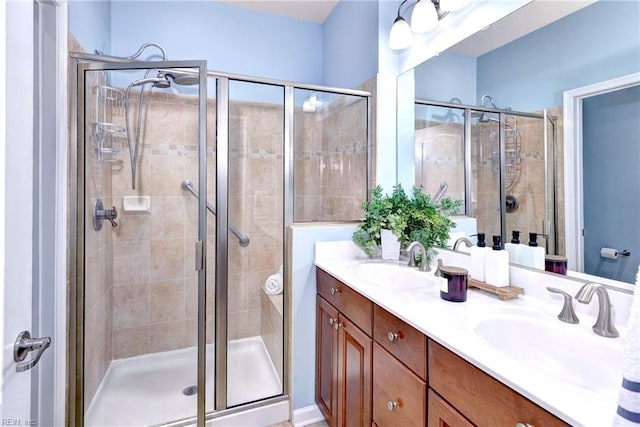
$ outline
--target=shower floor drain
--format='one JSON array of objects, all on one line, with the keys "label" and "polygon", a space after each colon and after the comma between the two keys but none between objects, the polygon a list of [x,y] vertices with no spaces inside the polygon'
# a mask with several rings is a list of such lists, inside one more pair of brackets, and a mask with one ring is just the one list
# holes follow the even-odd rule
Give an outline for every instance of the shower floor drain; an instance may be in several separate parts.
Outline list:
[{"label": "shower floor drain", "polygon": [[197,394],[197,386],[193,385],[195,386],[189,386],[184,389],[183,389],[182,393],[186,396],[191,396]]}]

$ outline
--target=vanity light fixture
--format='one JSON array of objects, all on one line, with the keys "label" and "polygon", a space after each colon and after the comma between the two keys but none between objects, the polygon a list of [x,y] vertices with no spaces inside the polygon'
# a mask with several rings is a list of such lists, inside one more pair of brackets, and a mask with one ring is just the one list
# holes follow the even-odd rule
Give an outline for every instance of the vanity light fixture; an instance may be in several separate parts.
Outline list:
[{"label": "vanity light fixture", "polygon": [[458,10],[470,2],[470,0],[418,0],[413,4],[413,8],[411,16],[411,25],[401,16],[401,8],[410,0],[403,0],[400,4],[398,8],[397,16],[391,28],[389,38],[389,45],[391,49],[398,50],[407,48],[411,46],[413,42],[413,33],[422,33],[435,29],[439,21],[451,11]]}]

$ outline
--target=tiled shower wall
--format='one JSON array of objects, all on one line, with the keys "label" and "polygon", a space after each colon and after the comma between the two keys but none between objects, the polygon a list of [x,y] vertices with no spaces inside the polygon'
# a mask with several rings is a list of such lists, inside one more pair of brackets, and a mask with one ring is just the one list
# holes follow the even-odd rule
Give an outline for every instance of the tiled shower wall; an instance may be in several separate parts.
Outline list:
[{"label": "tiled shower wall", "polygon": [[[113,172],[113,198],[119,213],[119,227],[113,231],[113,265],[112,358],[116,359],[150,353],[171,350],[195,345],[197,337],[197,274],[195,270],[194,243],[197,239],[197,199],[180,187],[185,178],[191,181],[197,192],[198,172],[198,105],[197,97],[150,91],[146,89],[144,100],[144,119],[141,138],[135,191],[131,184],[131,164],[127,150],[121,152],[121,163],[115,166]],[[151,196],[150,212],[125,211],[123,201],[125,196]],[[137,112],[137,96],[132,96],[130,116],[134,125]],[[124,114],[113,118],[115,122],[124,125]],[[212,278],[215,274],[211,262],[208,273]],[[215,194],[215,186],[211,186],[208,194]],[[215,157],[208,164],[215,165]],[[210,117],[216,113],[209,111]]]},{"label": "tiled shower wall", "polygon": [[[245,247],[241,247],[235,235],[229,233],[229,242],[228,339],[237,339],[260,335],[263,321],[261,303],[262,286],[268,277],[278,271],[283,262],[284,253],[283,244],[283,142],[284,116],[282,105],[231,100],[229,108],[230,121],[229,139],[229,224],[249,237],[250,243]],[[284,332],[280,330],[280,342]]]},{"label": "tiled shower wall", "polygon": [[[367,181],[367,148],[375,160],[375,154],[371,146],[367,147],[367,122],[367,105],[364,99],[351,96],[342,96],[317,113],[308,113],[297,107],[295,115],[294,178],[294,222],[331,221],[343,221],[360,220],[362,212],[360,206],[366,200],[368,188],[374,184]],[[361,89],[375,94],[375,78],[362,84]],[[372,122],[369,128],[376,129]],[[373,133],[371,140],[375,140]]]},{"label": "tiled shower wall", "polygon": [[446,182],[448,187],[444,197],[450,197],[455,200],[464,200],[465,181],[464,176],[464,124],[423,121],[416,121],[415,140],[416,148],[415,185],[423,187],[423,192],[433,196],[439,191],[441,182]]}]

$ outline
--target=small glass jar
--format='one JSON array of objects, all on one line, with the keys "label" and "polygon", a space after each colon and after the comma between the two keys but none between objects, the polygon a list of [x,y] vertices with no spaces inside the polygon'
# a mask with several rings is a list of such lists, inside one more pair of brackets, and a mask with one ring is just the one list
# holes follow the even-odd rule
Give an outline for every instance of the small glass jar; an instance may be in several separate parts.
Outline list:
[{"label": "small glass jar", "polygon": [[467,281],[468,271],[464,268],[448,266],[441,266],[439,269],[441,276],[446,282],[446,285],[443,281],[440,291],[440,297],[445,300],[453,302],[462,302],[466,301],[467,293]]},{"label": "small glass jar", "polygon": [[545,255],[545,270],[549,272],[565,275],[567,274],[567,258],[563,256],[555,255]]}]

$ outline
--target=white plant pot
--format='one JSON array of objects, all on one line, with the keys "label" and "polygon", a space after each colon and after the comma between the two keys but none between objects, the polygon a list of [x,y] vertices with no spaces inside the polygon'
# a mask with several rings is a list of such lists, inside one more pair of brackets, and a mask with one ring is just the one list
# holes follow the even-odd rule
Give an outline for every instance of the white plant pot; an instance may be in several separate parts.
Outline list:
[{"label": "white plant pot", "polygon": [[399,261],[400,249],[401,244],[396,235],[390,230],[386,229],[381,229],[381,244],[382,260],[390,260]]}]

